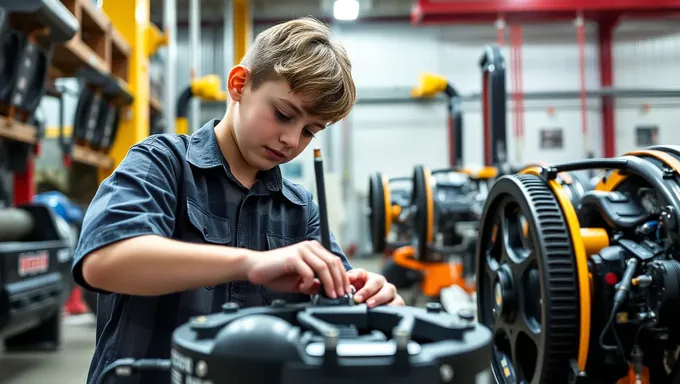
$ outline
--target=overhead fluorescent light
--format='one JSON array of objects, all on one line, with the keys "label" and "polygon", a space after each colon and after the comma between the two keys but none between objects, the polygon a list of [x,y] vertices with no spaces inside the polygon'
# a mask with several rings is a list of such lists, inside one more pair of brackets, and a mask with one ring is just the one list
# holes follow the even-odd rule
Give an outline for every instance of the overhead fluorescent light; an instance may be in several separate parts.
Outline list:
[{"label": "overhead fluorescent light", "polygon": [[335,19],[340,20],[354,20],[358,18],[359,10],[359,0],[335,0],[334,7],[334,15]]}]

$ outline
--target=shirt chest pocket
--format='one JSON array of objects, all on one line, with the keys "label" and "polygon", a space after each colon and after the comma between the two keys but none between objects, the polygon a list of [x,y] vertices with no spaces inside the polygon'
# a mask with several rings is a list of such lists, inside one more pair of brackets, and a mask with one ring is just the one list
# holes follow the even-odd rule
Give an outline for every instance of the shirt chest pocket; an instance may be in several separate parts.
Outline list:
[{"label": "shirt chest pocket", "polygon": [[271,250],[288,246],[301,242],[308,240],[304,237],[295,237],[285,236],[281,234],[272,233],[271,231],[266,233],[267,246],[267,250]]},{"label": "shirt chest pocket", "polygon": [[187,200],[187,210],[188,220],[193,230],[191,241],[223,245],[228,245],[232,243],[231,224],[229,218],[217,216],[208,212],[192,200]]},{"label": "shirt chest pocket", "polygon": [[[261,290],[263,300],[266,305],[270,304],[275,300],[283,300],[290,303],[308,302],[310,299],[308,295],[289,293],[283,293],[275,291],[263,286]],[[290,237],[278,234],[266,232],[267,248],[269,250],[286,247],[307,240],[307,237]]]}]

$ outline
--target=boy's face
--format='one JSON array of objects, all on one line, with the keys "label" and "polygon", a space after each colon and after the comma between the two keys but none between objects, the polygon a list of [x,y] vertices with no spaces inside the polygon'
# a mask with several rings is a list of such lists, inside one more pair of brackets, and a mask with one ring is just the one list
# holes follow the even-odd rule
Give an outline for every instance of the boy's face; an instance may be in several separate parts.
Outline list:
[{"label": "boy's face", "polygon": [[315,135],[325,128],[326,124],[305,111],[311,96],[293,94],[287,82],[282,80],[264,82],[256,90],[252,90],[248,81],[249,72],[244,67],[235,67],[231,72],[227,83],[230,96],[233,102],[229,108],[233,107],[233,123],[235,139],[242,155],[249,165],[260,170],[267,170],[293,159],[305,149]]}]

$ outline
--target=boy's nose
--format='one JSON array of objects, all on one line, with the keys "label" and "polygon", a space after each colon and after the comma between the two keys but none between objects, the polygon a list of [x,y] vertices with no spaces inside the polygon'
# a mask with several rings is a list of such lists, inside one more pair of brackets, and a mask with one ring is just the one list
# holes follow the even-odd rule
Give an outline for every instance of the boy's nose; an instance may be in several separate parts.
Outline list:
[{"label": "boy's nose", "polygon": [[291,129],[293,130],[288,130],[281,135],[280,140],[282,142],[288,147],[293,148],[297,148],[297,147],[299,143],[300,135],[301,133],[296,129]]}]

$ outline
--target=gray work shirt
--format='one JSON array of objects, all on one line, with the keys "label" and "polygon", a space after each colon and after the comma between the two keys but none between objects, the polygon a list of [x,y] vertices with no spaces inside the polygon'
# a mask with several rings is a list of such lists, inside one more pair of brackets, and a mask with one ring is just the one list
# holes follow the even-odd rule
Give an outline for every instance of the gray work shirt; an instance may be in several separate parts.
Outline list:
[{"label": "gray work shirt", "polygon": [[[86,289],[98,292],[96,346],[88,376],[88,383],[93,383],[107,365],[119,358],[169,358],[172,331],[192,317],[218,311],[225,302],[232,301],[245,306],[267,305],[277,298],[295,302],[309,300],[308,296],[297,294],[281,294],[245,281],[230,283],[160,296],[146,297],[103,292],[90,286],[84,281],[81,268],[83,257],[93,251],[117,241],[143,235],[158,235],[188,242],[216,244],[262,251],[278,248],[309,239],[320,240],[319,210],[310,193],[301,186],[283,179],[279,167],[259,173],[257,183],[250,189],[245,188],[233,175],[218,145],[214,129],[219,120],[212,120],[190,136],[173,134],[154,135],[133,146],[112,175],[102,182],[86,213],[73,264],[74,280]],[[134,382],[155,383],[169,383],[169,373],[137,375]],[[347,270],[352,268],[332,235],[332,251],[342,259]]]}]

